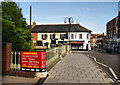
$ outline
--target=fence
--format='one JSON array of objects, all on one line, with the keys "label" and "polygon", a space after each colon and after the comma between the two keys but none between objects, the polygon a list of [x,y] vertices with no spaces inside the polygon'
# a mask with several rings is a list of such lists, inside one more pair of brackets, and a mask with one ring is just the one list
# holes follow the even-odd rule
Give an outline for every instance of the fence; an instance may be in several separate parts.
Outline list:
[{"label": "fence", "polygon": [[46,51],[46,65],[47,67],[55,60],[60,57],[61,57],[65,56],[69,51],[70,53],[70,47],[71,49],[70,45],[62,45],[64,46],[56,47],[54,48]]},{"label": "fence", "polygon": [[[70,52],[71,46],[69,45],[64,45],[62,46],[57,47],[47,50],[46,51],[46,67],[47,67],[55,60],[60,57],[64,57],[63,56]],[[16,70],[20,70],[21,68],[21,52],[16,51],[12,51],[11,54],[11,62],[10,67],[11,71],[12,69]]]}]

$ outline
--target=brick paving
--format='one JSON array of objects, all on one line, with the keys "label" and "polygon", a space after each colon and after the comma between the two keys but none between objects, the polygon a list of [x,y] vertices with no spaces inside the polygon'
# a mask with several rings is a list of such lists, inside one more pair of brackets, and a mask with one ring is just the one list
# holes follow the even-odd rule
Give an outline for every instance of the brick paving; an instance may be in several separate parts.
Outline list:
[{"label": "brick paving", "polygon": [[92,84],[90,85],[94,84],[98,84],[102,85],[103,83],[103,85],[107,84],[112,85],[114,82],[103,70],[99,68],[99,66],[95,63],[90,58],[85,55],[78,52],[74,53],[72,53],[66,56],[53,67],[49,72],[49,77],[45,80],[44,84],[49,84],[60,83],[64,83],[68,84],[73,83],[80,84],[78,83]]}]

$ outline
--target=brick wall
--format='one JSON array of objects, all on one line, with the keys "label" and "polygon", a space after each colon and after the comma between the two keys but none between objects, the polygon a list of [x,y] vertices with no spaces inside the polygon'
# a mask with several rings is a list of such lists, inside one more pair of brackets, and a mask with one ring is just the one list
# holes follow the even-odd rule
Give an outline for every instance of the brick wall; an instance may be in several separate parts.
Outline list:
[{"label": "brick wall", "polygon": [[8,74],[8,72],[10,69],[11,58],[10,57],[10,53],[12,50],[12,43],[2,43],[2,74]]},{"label": "brick wall", "polygon": [[33,36],[32,41],[37,41],[37,33],[32,33],[31,32],[32,38]]},{"label": "brick wall", "polygon": [[[37,41],[37,33],[31,33],[31,36],[34,37],[30,39],[33,41]],[[34,46],[36,46],[36,42],[34,42]]]}]

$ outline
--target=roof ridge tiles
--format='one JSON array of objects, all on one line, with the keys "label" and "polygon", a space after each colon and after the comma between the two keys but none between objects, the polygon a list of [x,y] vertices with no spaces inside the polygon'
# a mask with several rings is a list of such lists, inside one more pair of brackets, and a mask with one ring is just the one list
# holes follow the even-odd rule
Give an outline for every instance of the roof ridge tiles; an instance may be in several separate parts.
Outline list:
[{"label": "roof ridge tiles", "polygon": [[[35,25],[37,26],[33,27],[32,32],[68,32],[68,25],[70,24],[53,24],[55,25],[51,24],[53,25],[49,24],[51,25]],[[71,24],[71,26],[72,26],[70,30],[72,31],[70,32],[84,32],[82,31],[87,32],[91,32],[91,30],[88,30],[88,29],[84,27],[79,24]],[[67,27],[66,28],[66,26],[67,26]]]}]

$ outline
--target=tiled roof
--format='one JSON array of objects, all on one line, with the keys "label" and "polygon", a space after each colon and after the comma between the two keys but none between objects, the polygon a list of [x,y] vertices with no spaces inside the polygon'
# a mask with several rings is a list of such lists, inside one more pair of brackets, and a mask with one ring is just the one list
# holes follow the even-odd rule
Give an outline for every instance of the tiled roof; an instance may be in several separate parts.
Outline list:
[{"label": "tiled roof", "polygon": [[104,34],[90,34],[93,36],[99,36]]},{"label": "tiled roof", "polygon": [[91,35],[93,38],[98,37],[96,38],[101,37],[106,37],[106,35],[100,34],[91,34]]},{"label": "tiled roof", "polygon": [[90,35],[94,38],[97,36],[102,36],[104,34],[92,34]]},{"label": "tiled roof", "polygon": [[[55,24],[53,25],[37,25],[32,28],[31,32],[34,32],[32,33],[37,32],[69,32],[69,24]],[[79,24],[71,24],[70,27],[70,32],[91,32],[91,30],[88,30],[88,29],[84,27]]]}]

